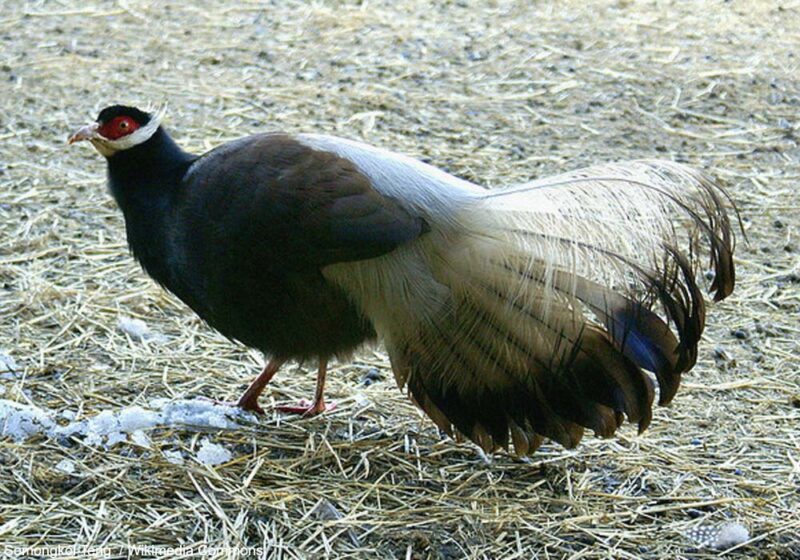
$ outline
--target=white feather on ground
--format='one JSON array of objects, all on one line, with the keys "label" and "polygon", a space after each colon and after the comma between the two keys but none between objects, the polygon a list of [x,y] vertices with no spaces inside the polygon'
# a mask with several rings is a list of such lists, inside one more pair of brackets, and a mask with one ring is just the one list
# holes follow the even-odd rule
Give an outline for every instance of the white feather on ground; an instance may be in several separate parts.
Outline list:
[{"label": "white feather on ground", "polygon": [[129,336],[132,340],[140,342],[145,341],[162,342],[168,338],[161,334],[152,332],[147,324],[143,320],[123,316],[118,319],[117,327],[120,331]]},{"label": "white feather on ground", "polygon": [[744,543],[750,539],[750,534],[747,528],[737,522],[733,522],[718,526],[700,525],[689,530],[685,533],[686,537],[694,543],[699,548],[711,548],[717,550],[725,550]]}]

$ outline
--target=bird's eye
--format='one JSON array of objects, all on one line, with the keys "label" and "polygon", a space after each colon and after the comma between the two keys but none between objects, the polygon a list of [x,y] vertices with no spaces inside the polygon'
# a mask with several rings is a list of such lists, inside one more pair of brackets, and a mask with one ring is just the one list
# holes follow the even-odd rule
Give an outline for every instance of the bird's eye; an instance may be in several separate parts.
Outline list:
[{"label": "bird's eye", "polygon": [[127,130],[129,126],[129,124],[126,120],[122,120],[119,124],[119,128],[122,130]]}]

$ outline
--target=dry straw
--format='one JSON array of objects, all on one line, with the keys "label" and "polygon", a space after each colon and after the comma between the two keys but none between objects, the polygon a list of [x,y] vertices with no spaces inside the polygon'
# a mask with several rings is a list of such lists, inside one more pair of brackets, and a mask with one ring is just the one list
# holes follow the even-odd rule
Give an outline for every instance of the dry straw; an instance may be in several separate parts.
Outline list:
[{"label": "dry straw", "polygon": [[[670,409],[659,409],[648,433],[638,438],[629,427],[615,440],[587,439],[572,452],[547,445],[528,463],[502,455],[487,460],[468,445],[445,441],[395,387],[382,351],[365,351],[330,372],[330,398],[340,401],[338,410],[316,420],[269,416],[242,429],[202,433],[164,427],[150,433],[151,448],[125,442],[106,450],[79,440],[0,441],[0,547],[69,544],[113,547],[122,558],[131,545],[259,546],[268,558],[344,557],[451,558],[711,558],[722,551],[693,548],[688,531],[737,521],[748,528],[750,540],[728,553],[733,557],[796,558],[800,555],[800,362],[799,180],[800,20],[797,2],[700,3],[566,2],[343,2],[191,3],[0,1],[0,347],[16,360],[21,372],[0,378],[0,397],[85,417],[162,397],[234,397],[259,367],[261,357],[219,337],[145,277],[127,254],[121,217],[105,191],[102,161],[86,146],[66,148],[65,135],[110,101],[170,104],[164,122],[184,145],[198,151],[258,130],[326,131],[404,151],[491,187],[603,161],[656,156],[689,162],[721,176],[740,206],[750,240],[738,249],[739,285],[732,299],[712,308],[698,363]],[[265,407],[311,395],[314,380],[307,368],[291,365],[263,397]],[[120,317],[139,318],[167,341],[135,341],[117,329]],[[230,450],[233,459],[214,468],[193,460],[205,438]],[[164,451],[183,453],[183,465],[171,463]],[[232,547],[211,556],[236,557]]]}]

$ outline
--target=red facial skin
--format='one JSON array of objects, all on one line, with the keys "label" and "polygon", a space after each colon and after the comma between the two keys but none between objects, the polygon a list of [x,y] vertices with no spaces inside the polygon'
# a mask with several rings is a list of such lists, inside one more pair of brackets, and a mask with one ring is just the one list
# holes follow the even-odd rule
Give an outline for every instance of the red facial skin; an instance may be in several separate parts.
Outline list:
[{"label": "red facial skin", "polygon": [[98,130],[98,133],[109,140],[116,140],[129,134],[141,127],[135,120],[130,117],[124,116],[120,116],[114,118],[108,122],[103,124]]}]

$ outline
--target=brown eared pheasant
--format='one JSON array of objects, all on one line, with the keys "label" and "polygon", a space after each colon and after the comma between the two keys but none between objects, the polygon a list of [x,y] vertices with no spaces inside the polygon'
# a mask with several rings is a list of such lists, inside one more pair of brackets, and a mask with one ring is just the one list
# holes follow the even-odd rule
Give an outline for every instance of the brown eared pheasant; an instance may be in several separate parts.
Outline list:
[{"label": "brown eared pheasant", "polygon": [[597,166],[502,189],[488,190],[408,157],[349,140],[318,134],[260,134],[233,141],[199,156],[182,151],[152,114],[117,104],[102,110],[95,122],[73,133],[68,142],[89,141],[107,160],[110,191],[124,214],[130,248],[146,272],[223,335],[264,352],[269,363],[237,402],[244,409],[261,412],[257,397],[286,360],[318,360],[319,367],[314,401],[283,409],[312,415],[326,410],[323,394],[327,361],[346,357],[363,344],[378,339],[386,346],[397,382],[444,432],[466,436],[488,452],[513,444],[516,454],[530,454],[547,438],[574,448],[587,427],[600,437],[611,437],[626,417],[643,431],[650,421],[655,393],[663,406],[673,400],[682,374],[694,365],[705,318],[705,302],[697,277],[708,266],[714,300],[726,298],[734,288],[733,242],[726,194],[703,173],[667,161],[638,161]]}]

